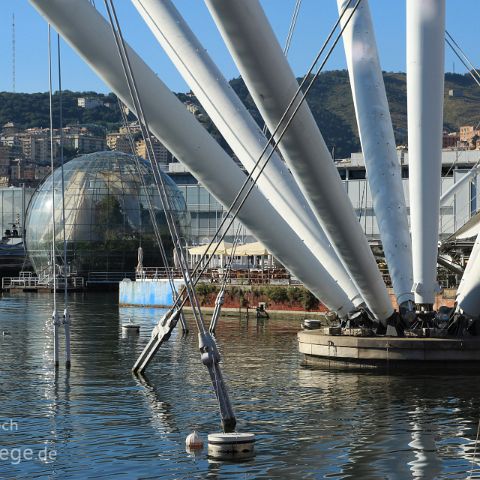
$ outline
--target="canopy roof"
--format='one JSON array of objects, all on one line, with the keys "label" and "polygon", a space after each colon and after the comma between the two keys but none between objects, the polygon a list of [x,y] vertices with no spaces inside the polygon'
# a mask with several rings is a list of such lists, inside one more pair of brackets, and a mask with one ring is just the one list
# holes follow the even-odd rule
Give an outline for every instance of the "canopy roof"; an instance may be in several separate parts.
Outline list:
[{"label": "canopy roof", "polygon": [[[254,243],[249,243],[242,245],[237,245],[234,252],[235,256],[253,256],[255,255],[259,256],[264,255],[269,255],[270,253],[266,248],[261,242],[252,242]],[[229,255],[232,253],[233,247],[228,248],[226,253]]]},{"label": "canopy roof", "polygon": [[463,240],[472,238],[476,237],[480,230],[480,212],[477,212],[461,227],[451,236],[449,240],[452,239]]},{"label": "canopy roof", "polygon": [[212,254],[217,246],[218,244],[218,248],[215,252],[215,255],[221,255],[226,254],[226,252],[233,244],[226,242],[222,241],[218,243],[212,243],[207,251],[208,244],[206,245],[201,245],[187,249],[190,255],[202,255],[206,253],[210,255]]}]

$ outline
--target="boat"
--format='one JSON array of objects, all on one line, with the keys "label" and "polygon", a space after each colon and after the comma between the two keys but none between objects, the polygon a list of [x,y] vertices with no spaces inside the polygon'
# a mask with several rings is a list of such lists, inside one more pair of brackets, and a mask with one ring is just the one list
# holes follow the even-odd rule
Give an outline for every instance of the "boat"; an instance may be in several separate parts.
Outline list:
[{"label": "boat", "polygon": [[19,222],[15,223],[9,224],[9,228],[6,229],[3,234],[0,241],[0,276],[6,276],[18,273],[24,267],[27,260],[26,256],[26,252],[23,235],[23,230],[19,224]]}]

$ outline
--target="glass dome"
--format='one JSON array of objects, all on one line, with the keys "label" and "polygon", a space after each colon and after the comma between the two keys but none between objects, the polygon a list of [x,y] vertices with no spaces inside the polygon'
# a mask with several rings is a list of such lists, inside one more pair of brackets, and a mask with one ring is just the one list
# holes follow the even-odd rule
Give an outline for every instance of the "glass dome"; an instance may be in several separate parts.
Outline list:
[{"label": "glass dome", "polygon": [[[149,195],[167,254],[172,258],[173,249],[160,200],[155,184],[150,164],[139,158],[146,188],[142,186],[134,156],[113,151],[92,153],[78,157],[64,164],[65,212],[65,236],[67,248],[67,261],[70,271],[85,275],[89,272],[133,272],[138,262],[138,246],[143,248],[143,266],[163,266],[155,237],[148,206]],[[54,187],[55,217],[55,253],[57,265],[63,265],[62,188],[61,169],[57,168],[39,187],[32,198],[27,211],[26,228],[26,249],[37,274],[50,270],[52,243],[52,178]],[[182,193],[166,173],[161,174],[166,185],[171,207],[184,243],[188,240],[189,216]]]}]

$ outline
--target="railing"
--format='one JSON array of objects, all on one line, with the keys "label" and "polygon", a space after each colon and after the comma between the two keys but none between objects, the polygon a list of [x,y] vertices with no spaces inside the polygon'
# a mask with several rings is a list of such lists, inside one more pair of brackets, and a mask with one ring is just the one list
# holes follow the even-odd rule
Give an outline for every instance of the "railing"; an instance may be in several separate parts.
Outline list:
[{"label": "railing", "polygon": [[[2,282],[2,289],[11,289],[15,288],[24,289],[29,288],[33,289],[46,288],[53,288],[53,278],[49,277],[39,277],[35,276],[30,272],[20,272],[20,277],[3,277]],[[84,288],[85,284],[84,277],[67,277],[67,287],[76,289],[80,288]],[[58,277],[56,280],[56,289],[63,289],[65,285],[64,277]]]},{"label": "railing", "polygon": [[[85,281],[84,277],[67,277],[67,287],[70,288],[84,288],[85,286]],[[65,284],[63,276],[59,278],[57,278],[56,284],[56,288],[59,289],[64,289]]]},{"label": "railing", "polygon": [[135,279],[140,280],[150,279],[149,280],[165,279],[169,278],[169,272],[172,274],[173,278],[182,278],[182,273],[180,269],[170,268],[168,269],[164,267],[145,267],[140,270],[137,270],[135,274]]},{"label": "railing", "polygon": [[[232,285],[269,284],[276,285],[302,285],[301,281],[291,276],[285,269],[233,269],[230,273],[228,283]],[[158,280],[167,279],[169,270],[173,274],[173,278],[181,279],[182,275],[181,270],[172,268],[168,270],[163,267],[146,267],[136,273],[135,280],[149,280],[153,281]],[[205,271],[198,281],[205,283],[222,283],[225,270],[223,268],[216,268]]]},{"label": "railing", "polygon": [[118,283],[122,281],[123,279],[128,278],[131,280],[135,279],[135,273],[131,272],[88,272],[87,283],[92,284],[105,284]]},{"label": "railing", "polygon": [[[441,288],[457,288],[459,281],[459,275],[454,273],[450,272],[443,267],[439,267],[437,273],[437,281]],[[385,284],[387,287],[391,288],[393,287],[390,276],[386,267],[379,266],[380,271]]]},{"label": "railing", "polygon": [[29,277],[2,277],[2,289],[19,288],[36,288],[38,285],[38,278],[31,276]]}]

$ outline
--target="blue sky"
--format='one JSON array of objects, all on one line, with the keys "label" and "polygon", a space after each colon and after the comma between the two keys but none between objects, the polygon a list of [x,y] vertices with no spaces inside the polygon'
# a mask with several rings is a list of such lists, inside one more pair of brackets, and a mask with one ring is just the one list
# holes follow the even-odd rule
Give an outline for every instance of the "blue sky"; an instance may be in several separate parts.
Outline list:
[{"label": "blue sky", "polygon": [[[47,27],[45,22],[26,0],[0,0],[0,91],[12,91],[12,66],[11,29],[12,13],[15,13],[16,29],[16,92],[33,92],[46,91],[48,87],[47,44]],[[289,58],[296,75],[300,75],[305,72],[334,22],[337,15],[336,0],[303,0],[296,31],[292,43]],[[405,71],[405,0],[369,0],[374,20],[382,67],[386,71]],[[188,91],[186,85],[159,46],[129,0],[116,0],[116,6],[126,39],[142,56],[151,67],[173,91]],[[175,4],[228,79],[237,76],[238,72],[226,49],[202,0],[175,0]],[[479,63],[480,51],[476,47],[475,38],[478,28],[479,0],[447,0],[447,28],[475,64]],[[63,87],[70,90],[88,90],[108,92],[108,88],[89,69],[66,44],[62,43]],[[286,37],[295,0],[260,0],[282,45]],[[341,42],[327,64],[326,69],[346,68]],[[466,70],[446,46],[446,70],[462,73]],[[97,7],[103,14],[103,0],[96,0]],[[79,0],[65,0],[73,3]]]}]

